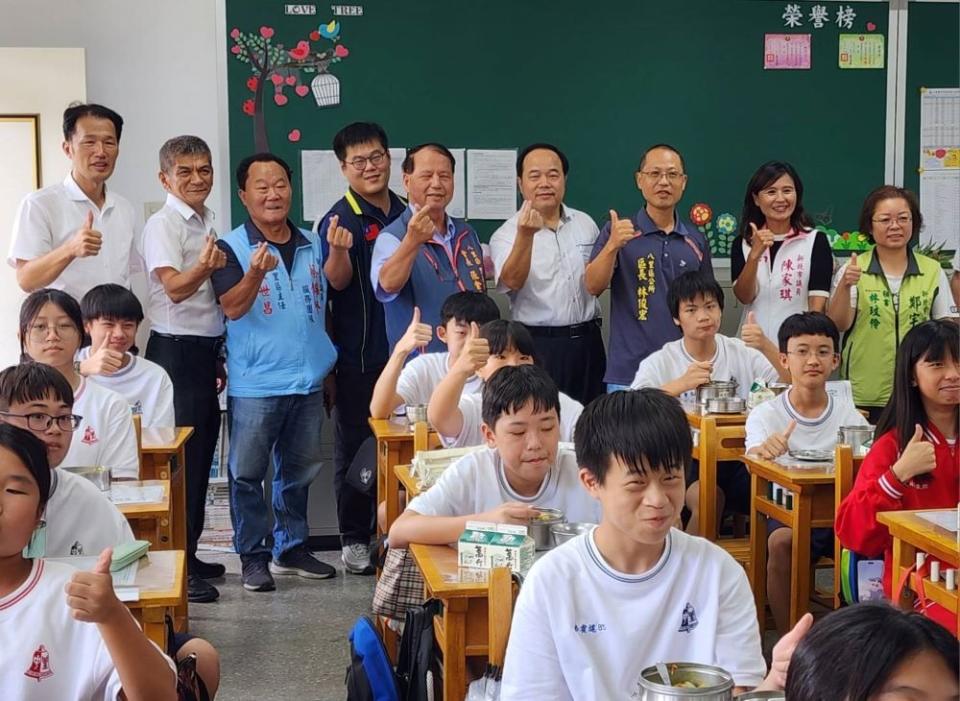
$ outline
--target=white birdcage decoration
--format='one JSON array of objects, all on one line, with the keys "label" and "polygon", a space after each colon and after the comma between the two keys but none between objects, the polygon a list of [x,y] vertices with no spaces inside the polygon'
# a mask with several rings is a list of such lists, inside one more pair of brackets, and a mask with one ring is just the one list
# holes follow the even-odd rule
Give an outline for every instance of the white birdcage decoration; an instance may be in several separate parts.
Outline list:
[{"label": "white birdcage decoration", "polygon": [[340,104],[340,84],[338,79],[334,75],[324,72],[320,72],[315,76],[311,82],[311,89],[317,103],[318,107],[326,107],[335,106]]}]

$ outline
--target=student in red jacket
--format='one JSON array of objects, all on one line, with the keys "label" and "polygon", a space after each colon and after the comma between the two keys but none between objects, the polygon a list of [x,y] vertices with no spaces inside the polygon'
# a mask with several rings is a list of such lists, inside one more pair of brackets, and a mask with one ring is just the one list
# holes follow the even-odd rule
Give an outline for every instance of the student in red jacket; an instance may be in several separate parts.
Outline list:
[{"label": "student in red jacket", "polygon": [[836,534],[845,548],[868,557],[884,555],[884,589],[887,596],[892,595],[891,559],[892,541],[887,528],[876,521],[876,513],[885,511],[948,508],[955,507],[960,499],[960,468],[957,444],[960,403],[960,364],[958,360],[958,326],[950,321],[925,321],[909,331],[897,351],[893,393],[877,425],[875,442],[864,460],[852,490],[840,505],[836,522]]}]

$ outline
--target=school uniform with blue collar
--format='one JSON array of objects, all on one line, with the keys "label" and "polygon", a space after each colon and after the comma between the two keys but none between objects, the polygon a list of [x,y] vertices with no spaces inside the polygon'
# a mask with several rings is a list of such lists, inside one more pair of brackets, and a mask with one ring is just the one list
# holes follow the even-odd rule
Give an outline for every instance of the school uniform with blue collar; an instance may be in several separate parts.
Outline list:
[{"label": "school uniform with blue collar", "polygon": [[[420,307],[421,322],[436,327],[440,321],[440,310],[445,299],[452,294],[463,291],[485,292],[483,254],[477,233],[463,220],[446,215],[447,226],[443,233],[435,232],[434,238],[421,246],[406,284],[398,293],[390,294],[379,285],[379,274],[384,263],[395,253],[406,234],[408,224],[414,212],[409,206],[401,216],[384,229],[375,245],[371,270],[371,283],[379,300],[384,303],[387,333],[391,350],[406,331],[411,321],[414,307]],[[427,352],[441,352],[445,349],[441,341],[435,336],[426,348]]]}]

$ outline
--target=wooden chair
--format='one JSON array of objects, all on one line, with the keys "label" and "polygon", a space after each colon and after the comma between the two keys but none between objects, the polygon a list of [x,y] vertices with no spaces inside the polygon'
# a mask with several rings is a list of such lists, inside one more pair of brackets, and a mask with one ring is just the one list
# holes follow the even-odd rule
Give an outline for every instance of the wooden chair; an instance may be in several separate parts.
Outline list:
[{"label": "wooden chair", "polygon": [[511,571],[503,566],[491,570],[488,581],[489,585],[488,600],[488,662],[502,669],[511,625],[513,609],[513,581]]},{"label": "wooden chair", "polygon": [[699,503],[701,535],[723,547],[743,566],[749,571],[750,551],[749,539],[745,538],[720,539],[718,533],[720,514],[717,513],[717,488],[716,477],[719,462],[741,459],[745,449],[745,426],[741,424],[717,425],[715,417],[706,416],[701,420],[699,442],[694,455],[699,459],[700,481]]},{"label": "wooden chair", "polygon": [[[843,444],[837,444],[835,455],[835,513],[839,512],[840,505],[852,489],[858,471],[862,463],[863,457],[854,458],[851,446]],[[841,547],[839,539],[835,535],[834,542],[834,608],[839,608],[842,600],[841,593]]]}]

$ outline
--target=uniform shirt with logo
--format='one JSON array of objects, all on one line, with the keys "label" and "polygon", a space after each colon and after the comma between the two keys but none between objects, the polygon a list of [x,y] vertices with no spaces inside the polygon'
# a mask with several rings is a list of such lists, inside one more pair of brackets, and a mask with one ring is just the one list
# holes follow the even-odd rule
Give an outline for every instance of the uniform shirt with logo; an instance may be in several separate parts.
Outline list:
[{"label": "uniform shirt with logo", "polygon": [[730,672],[737,686],[752,687],[760,683],[766,671],[752,593],[745,572],[735,560],[717,545],[674,529],[667,536],[662,557],[648,572],[634,575],[616,571],[600,554],[591,531],[547,553],[533,566],[521,589],[514,614],[504,668],[500,701],[524,701],[531,699],[594,701],[601,699],[642,699],[638,683],[642,669],[662,661],[685,661],[717,666]]},{"label": "uniform shirt with logo", "polygon": [[597,523],[601,512],[597,503],[579,483],[579,469],[574,451],[566,448],[559,448],[554,465],[549,470],[537,494],[530,497],[519,496],[509,485],[499,453],[493,448],[487,448],[460,458],[445,470],[434,486],[414,498],[407,506],[410,511],[429,516],[461,516],[485,512],[507,502],[521,502],[541,507],[561,509],[569,522]]},{"label": "uniform shirt with logo", "polygon": [[[166,428],[175,426],[174,409],[174,392],[173,385],[166,371],[159,365],[149,360],[127,353],[127,366],[110,375],[93,375],[88,378],[91,382],[120,394],[128,403],[132,414],[140,415],[143,428]],[[77,359],[81,361],[88,359],[91,351],[89,345],[78,352]]]},{"label": "uniform shirt with logo", "polygon": [[827,395],[828,401],[826,408],[819,416],[810,418],[802,416],[791,404],[788,391],[781,393],[778,397],[762,403],[751,410],[747,417],[746,428],[745,451],[758,447],[772,435],[786,430],[791,420],[795,421],[796,425],[789,440],[790,449],[817,450],[826,450],[833,451],[837,443],[840,426],[867,426],[869,422],[857,411],[850,394]]},{"label": "uniform shirt with logo", "polygon": [[73,413],[81,416],[82,420],[73,434],[69,451],[60,465],[71,467],[101,466],[110,468],[114,479],[139,479],[139,457],[135,431],[130,408],[126,400],[118,393],[84,379],[74,393]]},{"label": "uniform shirt with logo", "polygon": [[[438,352],[434,353],[422,353],[411,360],[404,366],[398,379],[396,392],[402,397],[407,406],[423,405],[427,404],[435,388],[449,372],[451,361],[449,352]],[[464,385],[463,394],[479,394],[482,388],[482,380],[474,374]]]},{"label": "uniform shirt with logo", "polygon": [[[460,433],[453,437],[440,434],[442,444],[447,448],[473,446],[483,444],[484,440],[481,428],[482,420],[482,401],[481,393],[463,394],[458,405],[463,418],[463,423]],[[559,395],[560,413],[560,434],[559,441],[564,442],[573,442],[576,423],[584,408],[581,403],[560,391]]]},{"label": "uniform shirt with logo", "polygon": [[[46,562],[39,559],[34,561],[29,575],[23,584],[0,601],[0,689],[2,698],[23,701],[116,701],[122,689],[119,675],[96,625],[74,620],[67,604],[64,588],[76,570],[64,563]],[[163,657],[170,668],[171,695],[175,687],[175,667],[169,658]]]},{"label": "uniform shirt with logo", "polygon": [[92,483],[84,477],[62,470],[55,469],[52,473],[51,495],[45,510],[46,532],[45,557],[96,556],[106,548],[133,541],[134,535],[127,520],[112,502]]}]

